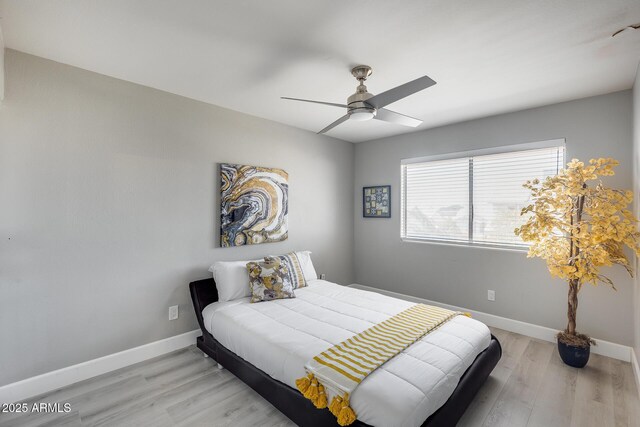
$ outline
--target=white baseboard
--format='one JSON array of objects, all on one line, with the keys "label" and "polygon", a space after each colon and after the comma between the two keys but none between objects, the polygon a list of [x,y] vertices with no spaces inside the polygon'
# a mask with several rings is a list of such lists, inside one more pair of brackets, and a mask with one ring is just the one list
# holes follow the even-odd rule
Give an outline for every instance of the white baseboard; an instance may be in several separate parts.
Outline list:
[{"label": "white baseboard", "polygon": [[196,330],[133,348],[36,376],[0,387],[0,402],[5,403],[18,402],[28,398],[52,391],[65,386],[149,359],[186,347],[195,343],[200,330]]},{"label": "white baseboard", "polygon": [[639,396],[640,398],[640,367],[638,357],[640,355],[636,354],[633,348],[631,348],[631,363],[633,368],[634,376],[636,381],[636,385]]},{"label": "white baseboard", "polygon": [[[410,301],[424,303],[445,308],[456,311],[470,312],[474,318],[490,326],[551,342],[556,342],[556,338],[557,330],[533,324],[468,309],[440,303],[438,302],[372,287],[358,284],[352,284],[351,287],[374,292]],[[593,353],[606,356],[627,362],[630,362],[632,357],[632,348],[627,346],[593,338],[597,341],[597,345],[590,348]]]}]

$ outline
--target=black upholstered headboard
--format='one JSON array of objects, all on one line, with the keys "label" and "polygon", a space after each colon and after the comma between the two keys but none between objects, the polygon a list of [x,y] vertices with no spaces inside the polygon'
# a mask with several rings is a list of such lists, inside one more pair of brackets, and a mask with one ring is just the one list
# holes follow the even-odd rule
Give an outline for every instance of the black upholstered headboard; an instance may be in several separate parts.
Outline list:
[{"label": "black upholstered headboard", "polygon": [[218,301],[218,291],[213,277],[192,282],[189,285],[192,300],[198,322],[203,332],[207,332],[203,322],[202,311],[206,306],[214,302]]}]

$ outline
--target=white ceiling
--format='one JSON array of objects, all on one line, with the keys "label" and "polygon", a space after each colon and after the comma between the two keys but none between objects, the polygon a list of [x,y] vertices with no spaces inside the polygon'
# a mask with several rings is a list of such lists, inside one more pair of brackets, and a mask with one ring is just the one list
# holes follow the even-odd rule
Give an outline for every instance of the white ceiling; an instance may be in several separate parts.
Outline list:
[{"label": "white ceiling", "polygon": [[422,119],[425,123],[416,129],[376,121],[344,123],[328,134],[354,143],[470,119],[630,88],[640,56],[640,31],[628,30],[612,39],[611,34],[622,27],[640,22],[640,0],[413,0],[324,0],[320,1],[266,0],[0,0],[0,12],[6,47],[315,132],[345,113],[338,108],[280,100],[280,95],[343,103],[357,86],[349,68],[362,62],[375,69],[366,86],[375,94],[426,74],[439,84],[389,106],[393,110]]}]

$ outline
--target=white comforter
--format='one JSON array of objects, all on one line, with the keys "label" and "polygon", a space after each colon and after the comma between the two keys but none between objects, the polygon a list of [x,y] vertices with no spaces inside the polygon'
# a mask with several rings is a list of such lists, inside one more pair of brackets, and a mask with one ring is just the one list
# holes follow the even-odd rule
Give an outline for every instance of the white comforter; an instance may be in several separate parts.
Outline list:
[{"label": "white comforter", "polygon": [[[211,304],[203,310],[204,325],[222,345],[274,378],[294,388],[296,379],[305,375],[304,364],[315,355],[340,342],[410,307],[413,303],[320,280],[309,282],[308,287],[295,290],[296,298],[250,304],[248,298]],[[412,345],[372,373],[359,385],[351,396],[350,403],[360,421],[376,426],[417,426],[444,404],[457,385],[462,375],[478,355],[490,344],[490,332],[484,324],[464,316],[457,316]]]}]

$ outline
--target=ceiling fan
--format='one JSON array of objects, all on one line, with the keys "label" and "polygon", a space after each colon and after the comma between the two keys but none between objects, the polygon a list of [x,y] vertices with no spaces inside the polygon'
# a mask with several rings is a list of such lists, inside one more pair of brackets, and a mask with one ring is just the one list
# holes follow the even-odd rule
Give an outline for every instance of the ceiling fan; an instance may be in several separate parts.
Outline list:
[{"label": "ceiling fan", "polygon": [[368,92],[364,82],[372,73],[372,68],[365,65],[358,65],[351,70],[352,75],[357,79],[359,83],[354,94],[348,97],[347,104],[341,104],[286,97],[280,97],[283,99],[315,103],[337,107],[346,108],[347,113],[317,133],[323,134],[347,120],[362,121],[374,119],[411,127],[416,127],[422,124],[421,120],[389,110],[383,107],[436,84],[436,82],[427,76],[424,76],[374,96]]}]

